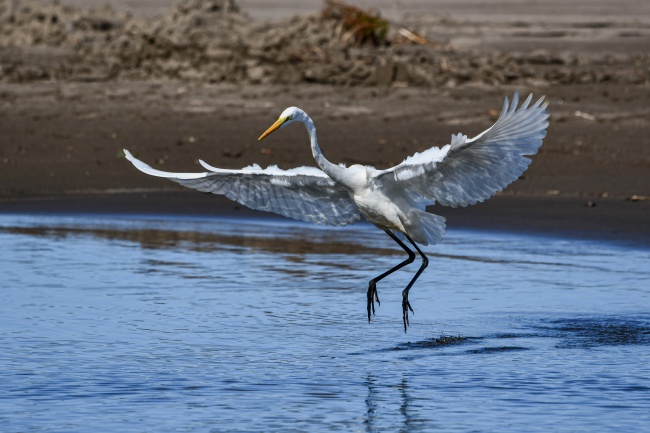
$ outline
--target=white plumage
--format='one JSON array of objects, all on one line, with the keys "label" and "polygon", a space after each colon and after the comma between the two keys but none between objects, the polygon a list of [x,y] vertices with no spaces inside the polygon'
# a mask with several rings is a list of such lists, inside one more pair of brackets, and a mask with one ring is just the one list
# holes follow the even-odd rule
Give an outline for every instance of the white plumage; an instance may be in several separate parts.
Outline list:
[{"label": "white plumage", "polygon": [[200,161],[211,172],[197,173],[173,173],[156,170],[132,156],[126,149],[125,156],[136,168],[149,175],[167,178],[184,186],[201,191],[222,195],[241,204],[253,209],[272,212],[291,218],[319,224],[336,225],[344,225],[352,223],[360,219],[361,215],[350,199],[346,189],[336,183],[323,172],[313,167],[301,167],[288,170],[282,170],[274,166],[263,169],[256,165],[237,170],[229,170],[214,168],[204,162]]},{"label": "white plumage", "polygon": [[454,207],[471,205],[489,198],[517,179],[532,161],[525,156],[535,154],[542,143],[548,124],[547,103],[541,98],[531,106],[532,94],[519,106],[516,92],[511,105],[506,97],[500,117],[492,127],[471,139],[462,134],[452,135],[451,143],[441,148],[435,147],[409,157],[394,167],[382,171],[369,166],[354,165],[347,167],[330,163],[320,151],[312,118],[295,106],[286,109],[279,118],[259,139],[263,139],[272,132],[295,122],[302,122],[309,132],[313,157],[320,168],[302,167],[286,170],[273,166],[263,169],[256,165],[237,170],[219,169],[200,160],[207,173],[172,173],[154,169],[134,157],[125,149],[125,155],[138,170],[150,175],[167,178],[180,184],[200,191],[223,195],[249,208],[273,212],[295,219],[321,224],[344,225],[358,221],[362,216],[386,232],[409,254],[409,258],[395,267],[370,281],[367,297],[368,319],[374,311],[374,300],[379,301],[375,285],[381,279],[414,260],[415,255],[401,240],[407,238],[423,259],[422,265],[403,293],[403,318],[405,330],[408,324],[408,309],[412,311],[408,298],[409,290],[429,261],[416,244],[428,245],[437,243],[445,233],[445,218],[425,211],[426,206],[437,204]]}]

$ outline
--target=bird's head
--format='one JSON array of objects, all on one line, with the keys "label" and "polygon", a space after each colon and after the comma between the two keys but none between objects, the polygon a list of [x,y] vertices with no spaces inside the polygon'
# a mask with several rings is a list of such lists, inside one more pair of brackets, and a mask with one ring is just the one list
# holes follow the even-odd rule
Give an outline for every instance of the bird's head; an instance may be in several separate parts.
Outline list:
[{"label": "bird's head", "polygon": [[295,107],[289,107],[283,111],[278,120],[261,135],[258,140],[261,140],[276,130],[284,127],[288,125],[297,121],[301,121],[304,122],[307,116],[305,112],[299,108]]}]

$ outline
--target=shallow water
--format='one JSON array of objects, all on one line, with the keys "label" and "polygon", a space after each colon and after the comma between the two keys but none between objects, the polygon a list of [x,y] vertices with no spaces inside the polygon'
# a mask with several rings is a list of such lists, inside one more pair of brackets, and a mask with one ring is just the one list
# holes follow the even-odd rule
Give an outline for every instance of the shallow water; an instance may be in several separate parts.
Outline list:
[{"label": "shallow water", "polygon": [[389,238],[367,224],[342,229],[322,228],[276,220],[248,220],[75,216],[30,217],[4,215],[0,217],[0,345],[0,432],[48,431],[131,432],[192,431],[497,431],[502,432],[647,431],[650,419],[650,250],[597,242],[514,236],[501,233],[450,231],[443,244],[426,248],[432,262],[412,291],[411,302],[415,310],[408,333],[403,333],[399,294],[417,268],[414,264],[378,284],[381,305],[371,324],[367,324],[365,306],[367,280],[402,260],[403,253]]}]

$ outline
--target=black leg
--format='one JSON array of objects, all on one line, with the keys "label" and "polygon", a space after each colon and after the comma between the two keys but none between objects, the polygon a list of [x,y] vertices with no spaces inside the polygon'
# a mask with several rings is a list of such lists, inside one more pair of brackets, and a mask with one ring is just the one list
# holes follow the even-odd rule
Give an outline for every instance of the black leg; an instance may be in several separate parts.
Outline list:
[{"label": "black leg", "polygon": [[376,283],[394,272],[411,263],[415,260],[415,253],[389,230],[384,228],[385,232],[402,247],[409,256],[406,260],[380,275],[370,280],[367,295],[367,300],[368,320],[370,323],[371,317],[371,313],[375,315],[374,301],[376,300],[379,306],[380,304],[376,287]]},{"label": "black leg", "polygon": [[428,259],[423,253],[414,241],[407,235],[405,235],[406,237],[415,248],[420,255],[422,259],[422,263],[419,269],[414,276],[410,282],[404,290],[402,294],[403,298],[402,304],[403,310],[403,317],[404,327],[405,333],[409,324],[408,311],[414,312],[412,308],[408,299],[409,291],[417,279],[428,265]]}]

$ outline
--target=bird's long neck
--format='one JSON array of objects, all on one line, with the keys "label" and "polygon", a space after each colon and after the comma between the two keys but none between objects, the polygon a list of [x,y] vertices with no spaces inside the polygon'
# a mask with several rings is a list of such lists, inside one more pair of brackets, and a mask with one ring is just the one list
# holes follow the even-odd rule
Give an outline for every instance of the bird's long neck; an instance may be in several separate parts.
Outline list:
[{"label": "bird's long neck", "polygon": [[340,182],[343,169],[341,166],[333,164],[325,158],[320,149],[318,143],[315,125],[310,117],[306,115],[306,120],[303,122],[309,134],[311,146],[312,154],[319,167],[329,176],[334,180]]}]

